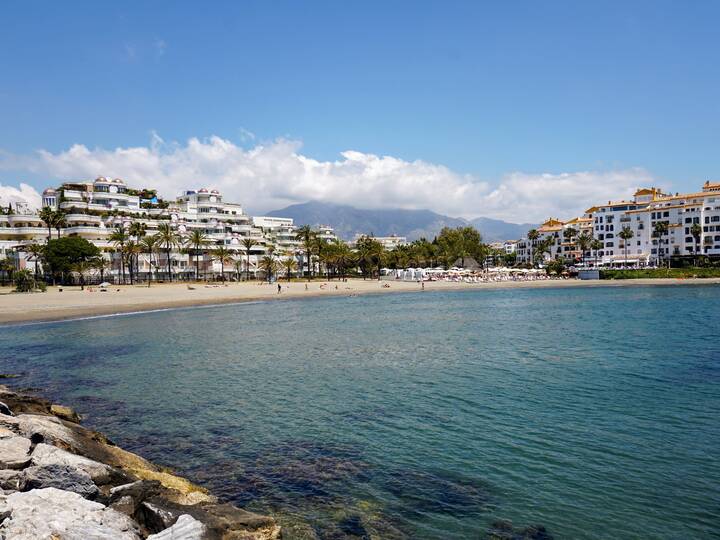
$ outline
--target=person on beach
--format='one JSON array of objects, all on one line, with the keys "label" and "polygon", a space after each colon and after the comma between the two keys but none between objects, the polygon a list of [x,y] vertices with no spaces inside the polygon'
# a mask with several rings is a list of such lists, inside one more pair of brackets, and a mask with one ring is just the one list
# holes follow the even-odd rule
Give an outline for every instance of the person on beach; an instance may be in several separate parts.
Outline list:
[{"label": "person on beach", "polygon": [[423,291],[425,290],[425,286],[424,281],[421,281],[421,290]]},{"label": "person on beach", "polygon": [[278,290],[277,293],[280,294],[282,290],[282,286],[279,282],[277,286]]}]

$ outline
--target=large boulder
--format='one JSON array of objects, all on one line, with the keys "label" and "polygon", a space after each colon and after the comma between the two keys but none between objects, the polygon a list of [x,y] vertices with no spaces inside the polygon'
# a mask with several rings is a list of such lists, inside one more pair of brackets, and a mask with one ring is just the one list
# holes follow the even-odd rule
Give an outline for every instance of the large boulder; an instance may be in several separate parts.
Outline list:
[{"label": "large boulder", "polygon": [[173,526],[158,533],[148,536],[146,540],[203,540],[206,536],[207,529],[203,524],[187,514],[183,514],[177,520]]},{"label": "large boulder", "polygon": [[73,454],[51,445],[41,443],[36,445],[31,457],[31,463],[33,466],[46,467],[53,465],[68,466],[82,471],[88,474],[94,483],[98,485],[104,485],[111,481],[114,471],[109,466],[87,458]]},{"label": "large boulder", "polygon": [[33,466],[26,468],[23,472],[19,485],[20,491],[29,491],[33,489],[39,489],[52,487],[76,493],[87,499],[95,499],[99,493],[99,489],[93,482],[89,474],[82,470],[67,465],[59,464],[51,464],[42,466]]},{"label": "large boulder", "polygon": [[21,469],[29,463],[30,459],[29,452],[32,444],[30,439],[12,434],[3,433],[5,436],[0,437],[0,468],[5,469]]},{"label": "large boulder", "polygon": [[57,538],[64,540],[140,540],[137,526],[130,518],[98,503],[86,500],[78,494],[53,488],[46,488],[23,492],[14,493],[6,497],[4,503],[0,503],[0,513],[7,516],[0,526],[0,537],[16,540],[31,540]]}]

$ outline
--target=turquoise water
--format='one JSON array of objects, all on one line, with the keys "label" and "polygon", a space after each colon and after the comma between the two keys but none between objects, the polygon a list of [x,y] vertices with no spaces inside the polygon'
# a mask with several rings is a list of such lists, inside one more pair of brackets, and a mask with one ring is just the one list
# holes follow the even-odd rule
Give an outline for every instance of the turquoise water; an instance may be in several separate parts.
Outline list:
[{"label": "turquoise water", "polygon": [[505,290],[390,295],[277,302],[192,309],[60,323],[0,328],[1,371],[24,373],[12,384],[33,387],[90,415],[86,423],[107,433],[116,442],[177,470],[240,505],[280,515],[291,537],[310,527],[322,538],[485,538],[495,521],[511,521],[517,534],[529,526],[543,526],[525,537],[565,539],[720,538],[720,286]]}]

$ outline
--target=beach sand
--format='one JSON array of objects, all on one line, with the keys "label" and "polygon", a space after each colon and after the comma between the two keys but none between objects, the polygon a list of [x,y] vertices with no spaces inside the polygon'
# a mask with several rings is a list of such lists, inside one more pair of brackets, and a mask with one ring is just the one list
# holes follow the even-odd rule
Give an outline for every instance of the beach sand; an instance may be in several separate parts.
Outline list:
[{"label": "beach sand", "polygon": [[[315,281],[307,283],[307,291],[304,282],[282,282],[283,289],[281,294],[277,294],[277,284],[232,283],[207,286],[201,283],[191,285],[194,289],[190,290],[187,284],[154,284],[150,287],[144,286],[113,286],[101,293],[97,287],[83,291],[78,287],[66,287],[60,292],[58,287],[48,287],[48,292],[27,294],[12,293],[10,288],[0,288],[0,324],[40,321],[51,321],[162,309],[252,301],[277,300],[328,296],[343,296],[379,293],[421,292],[421,284],[414,282],[386,281],[351,279],[346,282],[336,281],[325,282]],[[474,284],[446,282],[425,282],[425,292],[448,290],[479,290],[521,288],[598,287],[636,286],[640,285],[667,286],[709,284],[720,285],[720,278],[703,279],[645,279],[606,281],[555,280],[523,282],[478,283]],[[382,283],[388,283],[391,287],[383,288]]]}]

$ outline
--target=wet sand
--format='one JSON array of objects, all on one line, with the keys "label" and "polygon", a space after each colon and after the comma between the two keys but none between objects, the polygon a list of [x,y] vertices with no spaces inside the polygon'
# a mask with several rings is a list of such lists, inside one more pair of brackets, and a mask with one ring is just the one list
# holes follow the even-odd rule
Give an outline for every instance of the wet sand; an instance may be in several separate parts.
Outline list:
[{"label": "wet sand", "polygon": [[[79,287],[63,287],[61,293],[58,287],[48,287],[47,292],[27,294],[12,293],[10,288],[0,288],[0,324],[63,320],[86,317],[194,306],[256,301],[291,299],[328,296],[340,296],[421,291],[421,284],[414,282],[386,281],[351,279],[346,282],[336,281],[325,282],[315,281],[307,283],[307,291],[304,282],[282,282],[283,292],[278,294],[276,284],[240,283],[229,283],[225,286],[220,285],[191,284],[193,290],[189,289],[187,284],[154,284],[150,287],[144,286],[111,286],[105,293],[94,287],[81,291]],[[647,279],[596,281],[560,280],[484,283],[425,282],[425,292],[449,290],[471,290],[525,288],[655,286],[720,285],[720,278],[702,279]],[[389,289],[381,286],[385,283],[390,284]]]}]

